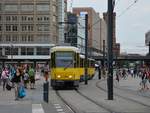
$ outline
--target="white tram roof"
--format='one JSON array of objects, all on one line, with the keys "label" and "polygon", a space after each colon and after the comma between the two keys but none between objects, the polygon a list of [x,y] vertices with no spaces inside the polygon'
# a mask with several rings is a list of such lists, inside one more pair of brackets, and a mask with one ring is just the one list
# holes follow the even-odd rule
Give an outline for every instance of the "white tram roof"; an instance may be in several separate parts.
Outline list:
[{"label": "white tram roof", "polygon": [[71,46],[56,46],[51,48],[51,52],[60,51],[73,51],[79,53],[80,53],[80,52],[79,48]]}]

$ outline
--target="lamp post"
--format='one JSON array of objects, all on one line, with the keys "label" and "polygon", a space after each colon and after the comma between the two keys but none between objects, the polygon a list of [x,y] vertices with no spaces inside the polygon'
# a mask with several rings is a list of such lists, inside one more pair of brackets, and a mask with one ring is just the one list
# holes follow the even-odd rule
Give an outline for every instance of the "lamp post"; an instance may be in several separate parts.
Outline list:
[{"label": "lamp post", "polygon": [[108,92],[108,100],[113,100],[113,50],[112,52],[113,44],[113,12],[114,6],[113,8],[114,3],[114,0],[108,0],[108,10],[107,15],[108,15],[107,17],[108,21],[107,25],[109,26],[107,28],[108,32],[107,30],[108,36],[107,35],[108,45],[108,55],[107,59],[109,60],[107,60],[108,66],[108,76],[107,80]]},{"label": "lamp post", "polygon": [[88,54],[87,50],[88,46],[87,48],[88,44],[88,14],[86,14],[85,17],[85,85],[89,84],[88,83],[88,72],[87,65],[88,61],[87,63]]}]

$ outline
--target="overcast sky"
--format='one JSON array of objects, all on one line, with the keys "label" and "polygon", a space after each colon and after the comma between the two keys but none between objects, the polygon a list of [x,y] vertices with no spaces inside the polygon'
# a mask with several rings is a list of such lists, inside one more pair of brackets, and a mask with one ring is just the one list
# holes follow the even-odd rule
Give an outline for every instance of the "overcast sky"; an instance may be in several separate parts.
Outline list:
[{"label": "overcast sky", "polygon": [[[136,2],[129,10],[122,14],[122,12],[132,4],[133,4],[135,0],[116,0],[116,2],[115,11],[117,15],[116,22],[116,31],[117,43],[118,41],[121,45],[121,52],[133,53],[146,54],[148,51],[148,47],[145,46],[145,33],[150,30],[150,0],[137,0],[137,4]],[[109,0],[73,0],[73,7],[92,7],[97,11],[95,12],[100,12],[102,15],[102,13],[107,11],[107,1]],[[68,7],[70,7],[70,1],[72,0],[68,0]],[[120,16],[118,15],[123,14]]]}]

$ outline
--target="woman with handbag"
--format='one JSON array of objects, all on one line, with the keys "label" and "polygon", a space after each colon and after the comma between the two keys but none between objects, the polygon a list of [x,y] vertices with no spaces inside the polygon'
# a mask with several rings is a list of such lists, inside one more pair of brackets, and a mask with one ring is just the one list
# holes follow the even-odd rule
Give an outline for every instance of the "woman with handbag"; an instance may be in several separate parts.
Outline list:
[{"label": "woman with handbag", "polygon": [[22,82],[23,84],[23,68],[24,67],[20,66],[16,69],[16,74],[14,76],[12,80],[13,83],[14,81],[15,95],[15,100],[18,100],[19,98],[18,94],[19,88],[19,86]]}]

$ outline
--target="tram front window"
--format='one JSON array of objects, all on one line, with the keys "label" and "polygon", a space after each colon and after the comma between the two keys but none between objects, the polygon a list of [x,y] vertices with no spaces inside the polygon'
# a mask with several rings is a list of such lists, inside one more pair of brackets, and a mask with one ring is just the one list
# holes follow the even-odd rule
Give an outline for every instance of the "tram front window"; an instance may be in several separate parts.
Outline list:
[{"label": "tram front window", "polygon": [[56,60],[55,58],[56,62],[56,67],[65,67],[63,68],[73,67],[74,65],[73,60],[74,62],[74,56],[72,52],[56,52]]}]

